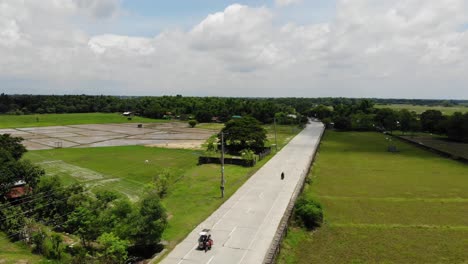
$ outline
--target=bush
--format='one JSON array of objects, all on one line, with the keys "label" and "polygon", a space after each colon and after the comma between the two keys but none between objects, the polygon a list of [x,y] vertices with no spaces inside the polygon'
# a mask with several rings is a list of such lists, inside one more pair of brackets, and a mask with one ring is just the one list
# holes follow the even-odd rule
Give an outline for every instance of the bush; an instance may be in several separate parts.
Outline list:
[{"label": "bush", "polygon": [[168,171],[165,170],[157,176],[153,181],[153,186],[152,186],[158,195],[160,199],[162,199],[166,197],[168,193],[169,186],[169,182],[170,174]]},{"label": "bush", "polygon": [[33,249],[33,253],[42,254],[43,254],[44,250],[44,244],[47,237],[47,234],[41,229],[32,234]]},{"label": "bush", "polygon": [[187,123],[189,124],[191,128],[194,128],[196,126],[197,122],[196,120],[191,120]]},{"label": "bush", "polygon": [[100,258],[102,263],[115,264],[124,263],[128,257],[127,253],[127,249],[129,242],[125,240],[122,240],[112,233],[104,233],[96,240],[101,244],[102,250]]},{"label": "bush", "polygon": [[323,221],[323,217],[322,206],[317,202],[310,198],[300,197],[296,203],[295,208],[295,216],[298,221],[304,226],[309,229],[313,229],[320,226]]}]

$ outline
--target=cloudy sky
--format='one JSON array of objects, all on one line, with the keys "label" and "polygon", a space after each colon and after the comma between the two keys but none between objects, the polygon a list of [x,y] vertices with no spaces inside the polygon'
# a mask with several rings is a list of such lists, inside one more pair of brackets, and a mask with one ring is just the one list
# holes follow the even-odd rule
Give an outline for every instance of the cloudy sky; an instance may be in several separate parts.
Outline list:
[{"label": "cloudy sky", "polygon": [[407,98],[441,98],[468,99],[468,0],[316,0],[163,0],[0,0],[0,92],[8,93],[51,94],[169,95],[267,97],[321,97],[325,96]]}]

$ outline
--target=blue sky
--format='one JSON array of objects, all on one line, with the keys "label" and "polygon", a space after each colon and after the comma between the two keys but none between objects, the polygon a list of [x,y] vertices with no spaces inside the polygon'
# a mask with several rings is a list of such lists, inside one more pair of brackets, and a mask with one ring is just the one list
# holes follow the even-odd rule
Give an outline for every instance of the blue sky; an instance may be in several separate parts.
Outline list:
[{"label": "blue sky", "polygon": [[88,22],[84,26],[88,32],[96,34],[109,33],[136,36],[152,37],[164,30],[180,29],[185,31],[189,30],[205,18],[210,14],[223,11],[228,6],[236,3],[250,6],[251,7],[260,7],[264,6],[270,8],[275,13],[275,24],[284,24],[288,23],[305,24],[326,22],[332,19],[335,10],[336,0],[324,0],[304,1],[301,3],[283,7],[277,7],[273,0],[249,0],[251,1],[241,0],[236,1],[228,0],[199,0],[195,1],[179,0],[164,1],[156,0],[123,0],[122,4],[123,14],[113,19],[102,21],[97,25],[92,22]]}]

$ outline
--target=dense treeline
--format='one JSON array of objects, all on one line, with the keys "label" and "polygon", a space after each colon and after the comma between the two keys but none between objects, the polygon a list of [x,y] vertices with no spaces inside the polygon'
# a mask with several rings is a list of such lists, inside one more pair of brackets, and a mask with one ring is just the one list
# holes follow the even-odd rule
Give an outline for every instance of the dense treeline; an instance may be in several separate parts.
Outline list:
[{"label": "dense treeline", "polygon": [[451,106],[464,105],[468,105],[468,100],[440,100],[418,99],[370,99],[373,101],[379,104],[403,104],[412,105],[433,106],[444,106],[448,107]]},{"label": "dense treeline", "polygon": [[70,95],[59,96],[53,95],[12,95],[0,94],[0,114],[72,113],[101,112],[119,112],[130,111],[149,118],[162,118],[168,115],[188,119],[194,118],[199,122],[211,122],[213,118],[222,122],[230,120],[233,115],[251,116],[263,123],[272,123],[275,118],[278,123],[285,124],[304,122],[306,116],[318,115],[320,119],[327,118],[333,120],[336,128],[348,130],[368,130],[383,129],[391,131],[397,129],[405,132],[414,131],[422,131],[447,135],[452,140],[467,142],[467,114],[456,113],[452,116],[443,116],[440,111],[429,110],[420,115],[406,110],[397,111],[388,108],[378,109],[374,108],[374,103],[384,104],[399,103],[419,105],[463,105],[468,104],[467,100],[424,100],[402,99],[363,99],[341,98],[235,98],[213,97],[184,97],[180,95],[174,96],[150,97],[124,97],[108,96]]},{"label": "dense treeline", "polygon": [[404,132],[426,132],[447,135],[449,139],[462,142],[468,142],[468,113],[465,114],[457,112],[450,116],[444,116],[441,111],[435,110],[428,110],[419,115],[412,111],[406,109],[398,110],[393,110],[389,108],[376,109],[372,101],[364,99],[359,101],[345,104],[341,103],[331,106],[319,105],[313,108],[307,115],[314,116],[320,119],[328,125],[333,123],[334,128],[341,130],[372,131],[377,130],[390,132],[397,130]]},{"label": "dense treeline", "polygon": [[21,144],[21,138],[12,137],[6,134],[0,136],[0,230],[4,232],[11,241],[25,241],[31,248],[34,253],[43,255],[49,259],[55,259],[63,263],[124,263],[129,257],[131,252],[142,252],[150,255],[156,251],[163,232],[167,224],[166,212],[160,201],[163,196],[161,192],[162,185],[156,183],[148,187],[145,193],[137,203],[131,202],[127,197],[107,190],[103,190],[96,194],[89,192],[84,186],[77,184],[63,186],[58,177],[44,177],[44,171],[39,167],[22,158],[26,150]]},{"label": "dense treeline", "polygon": [[153,118],[163,118],[167,113],[184,118],[192,117],[195,118],[200,122],[211,122],[213,117],[217,117],[221,121],[226,121],[230,119],[232,115],[249,115],[264,123],[269,123],[273,122],[274,114],[283,112],[289,114],[303,113],[307,111],[316,99],[290,99],[286,98],[278,99],[237,98],[197,97],[167,96],[159,97],[143,97],[123,98],[111,96],[98,96],[76,95],[54,96],[30,95],[8,95],[2,94],[0,97],[0,114],[30,114],[53,113],[76,113],[99,112],[119,112],[130,111],[143,116]]},{"label": "dense treeline", "polygon": [[[275,113],[284,113],[277,116],[283,116],[289,114],[300,114],[305,115],[313,105],[321,104],[329,106],[357,104],[360,100],[347,98],[233,98],[211,97],[184,97],[180,95],[174,96],[150,97],[121,97],[111,96],[65,95],[61,96],[51,95],[12,95],[0,94],[0,114],[26,114],[59,113],[118,112],[131,111],[150,118],[161,118],[168,113],[184,118],[193,117],[200,122],[210,122],[213,117],[218,117],[220,121],[228,121],[232,115],[249,115],[264,123],[272,123]],[[392,99],[370,99],[375,103],[407,103],[425,105],[461,104],[468,103],[468,101],[417,100]]]}]

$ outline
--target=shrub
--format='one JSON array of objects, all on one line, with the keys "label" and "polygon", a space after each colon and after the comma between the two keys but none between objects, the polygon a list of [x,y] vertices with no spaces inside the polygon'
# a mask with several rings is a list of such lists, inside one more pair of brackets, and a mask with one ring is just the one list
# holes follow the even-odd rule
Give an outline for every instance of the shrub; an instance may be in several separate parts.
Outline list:
[{"label": "shrub", "polygon": [[161,199],[167,196],[169,187],[169,182],[170,174],[168,171],[164,171],[154,179],[153,186],[154,184],[154,189],[158,195],[160,199]]},{"label": "shrub", "polygon": [[295,208],[295,216],[298,221],[304,226],[309,229],[313,229],[320,226],[323,221],[323,217],[322,206],[317,202],[310,198],[300,197],[296,203]]},{"label": "shrub", "polygon": [[34,245],[33,248],[33,253],[42,254],[44,251],[44,243],[47,237],[47,234],[41,229],[32,234],[32,241]]},{"label": "shrub", "polygon": [[194,128],[196,126],[197,122],[196,120],[191,120],[188,122],[191,128]]}]

